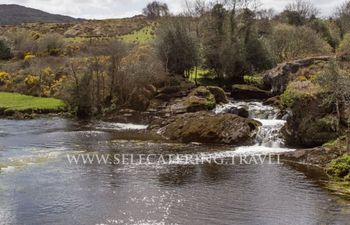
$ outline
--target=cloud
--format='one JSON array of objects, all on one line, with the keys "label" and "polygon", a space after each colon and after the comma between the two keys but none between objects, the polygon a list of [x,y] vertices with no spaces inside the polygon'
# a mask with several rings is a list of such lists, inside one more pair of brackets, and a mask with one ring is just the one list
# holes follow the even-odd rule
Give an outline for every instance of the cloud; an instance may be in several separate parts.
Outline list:
[{"label": "cloud", "polygon": [[[132,16],[141,13],[146,4],[152,0],[0,0],[0,4],[17,4],[38,9],[52,13],[72,16],[76,17],[93,19],[114,18],[119,18]],[[326,16],[332,14],[335,8],[343,2],[343,0],[312,0],[317,7],[321,10],[322,14]],[[294,0],[260,0],[264,8],[273,8],[278,11],[281,11],[289,3]],[[184,0],[163,0],[168,4],[171,11],[177,13],[184,9]]]}]

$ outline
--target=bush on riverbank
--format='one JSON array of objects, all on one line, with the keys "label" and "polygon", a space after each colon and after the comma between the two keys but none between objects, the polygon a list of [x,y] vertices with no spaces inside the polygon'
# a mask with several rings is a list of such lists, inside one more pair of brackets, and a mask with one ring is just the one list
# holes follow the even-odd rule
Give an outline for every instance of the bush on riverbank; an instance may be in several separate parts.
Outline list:
[{"label": "bush on riverbank", "polygon": [[328,165],[327,169],[327,173],[336,179],[344,181],[350,181],[350,155],[348,154],[346,154],[334,160],[329,164]]}]

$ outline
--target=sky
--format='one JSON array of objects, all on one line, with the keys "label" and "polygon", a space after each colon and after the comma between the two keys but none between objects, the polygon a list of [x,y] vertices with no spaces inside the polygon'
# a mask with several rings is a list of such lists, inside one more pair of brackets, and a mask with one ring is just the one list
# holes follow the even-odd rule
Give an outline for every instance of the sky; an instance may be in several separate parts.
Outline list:
[{"label": "sky", "polygon": [[[0,4],[17,4],[42,10],[48,12],[58,14],[66,15],[78,18],[95,19],[115,18],[130,17],[141,13],[146,4],[152,0],[0,0]],[[327,16],[332,15],[336,7],[342,4],[346,0],[311,0],[315,6],[319,8],[322,16]],[[273,8],[277,11],[281,11],[289,3],[294,1],[292,0],[260,0],[263,8]],[[176,13],[180,12],[185,8],[184,0],[159,0],[167,3],[171,12]]]}]

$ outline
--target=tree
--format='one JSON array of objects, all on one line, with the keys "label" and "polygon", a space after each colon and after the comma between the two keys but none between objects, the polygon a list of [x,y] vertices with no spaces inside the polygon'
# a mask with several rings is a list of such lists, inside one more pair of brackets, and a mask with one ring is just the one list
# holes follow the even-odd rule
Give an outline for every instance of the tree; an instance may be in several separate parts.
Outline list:
[{"label": "tree", "polygon": [[350,33],[347,34],[346,33],[343,39],[340,43],[338,49],[337,48],[338,53],[350,53]]},{"label": "tree", "polygon": [[341,6],[337,8],[336,13],[337,23],[341,31],[341,36],[345,35],[345,33],[350,32],[350,1],[346,1],[346,2],[341,5]]},{"label": "tree", "polygon": [[295,0],[294,2],[289,4],[286,6],[286,10],[291,12],[295,12],[305,19],[309,19],[318,15],[319,14],[319,10],[313,5],[311,1],[307,0]]},{"label": "tree", "polygon": [[210,13],[210,17],[207,22],[204,28],[205,33],[203,43],[204,50],[205,66],[213,70],[218,78],[222,80],[224,73],[224,67],[223,63],[222,52],[224,48],[226,35],[225,24],[225,19],[227,14],[226,10],[222,4],[216,4],[212,9]]},{"label": "tree", "polygon": [[[331,62],[319,76],[318,75],[317,82],[321,86],[325,93],[325,98],[324,96],[323,104],[328,105],[334,105],[337,116],[337,132],[340,133],[341,129],[341,108],[350,107],[350,75],[347,71],[340,69],[336,62]],[[350,118],[348,118],[346,122],[347,122],[347,149],[350,153]]]},{"label": "tree", "polygon": [[325,54],[329,54],[332,50],[330,46],[313,30],[305,26],[297,27],[285,24],[280,24],[275,26],[271,35],[266,38],[267,46],[271,55],[275,62],[275,63],[279,63],[285,61],[312,56]]},{"label": "tree", "polygon": [[10,42],[7,38],[3,37],[0,37],[0,59],[5,60],[12,58],[12,51]]},{"label": "tree", "polygon": [[337,45],[339,44],[337,40],[332,36],[330,28],[328,24],[331,24],[326,21],[319,19],[315,18],[311,20],[308,25],[311,29],[315,30],[322,38],[325,41],[334,49],[336,49]]},{"label": "tree", "polygon": [[184,21],[181,18],[177,20],[170,20],[164,23],[160,29],[160,33],[159,37],[157,41],[157,46],[158,53],[167,71],[174,74],[183,75],[188,76],[190,71],[195,67],[198,66],[199,56],[199,49],[198,42],[195,37],[194,33],[192,33],[187,29]]},{"label": "tree", "polygon": [[281,17],[282,21],[291,25],[297,26],[301,26],[305,24],[306,23],[306,19],[299,13],[295,11],[285,10],[280,14],[280,19]]},{"label": "tree", "polygon": [[169,14],[169,10],[167,5],[166,3],[162,3],[157,1],[150,2],[152,3],[147,4],[146,8],[143,9],[143,14],[148,17],[152,19],[158,18],[163,16],[167,16]]}]

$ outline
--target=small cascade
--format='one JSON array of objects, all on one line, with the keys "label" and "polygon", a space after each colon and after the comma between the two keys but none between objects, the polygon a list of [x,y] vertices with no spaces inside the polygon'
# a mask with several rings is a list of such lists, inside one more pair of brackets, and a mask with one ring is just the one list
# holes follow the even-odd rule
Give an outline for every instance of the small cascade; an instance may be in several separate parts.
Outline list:
[{"label": "small cascade", "polygon": [[279,109],[271,106],[264,105],[260,102],[248,102],[239,101],[235,102],[232,102],[228,104],[218,106],[214,111],[216,113],[223,113],[231,111],[232,108],[242,108],[246,109],[249,113],[249,117],[263,123],[259,130],[256,137],[256,142],[255,146],[241,147],[237,150],[244,152],[246,151],[251,152],[264,152],[269,151],[273,152],[280,151],[288,151],[285,147],[284,141],[281,135],[281,130],[287,121],[278,119]]}]

